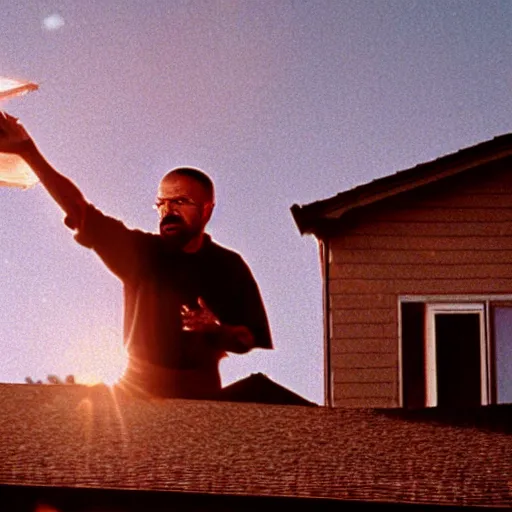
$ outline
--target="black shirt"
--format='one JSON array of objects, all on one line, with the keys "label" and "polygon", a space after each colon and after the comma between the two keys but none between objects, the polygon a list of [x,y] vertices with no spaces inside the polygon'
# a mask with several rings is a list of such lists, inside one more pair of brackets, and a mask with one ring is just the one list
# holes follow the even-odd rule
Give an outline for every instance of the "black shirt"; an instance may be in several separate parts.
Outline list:
[{"label": "black shirt", "polygon": [[121,221],[105,215],[91,205],[87,209],[84,225],[76,235],[77,242],[93,249],[124,285],[124,340],[130,355],[168,369],[210,369],[216,367],[224,352],[215,339],[215,334],[204,334],[182,331],[180,308],[184,304],[194,308],[200,296],[222,324],[248,327],[255,339],[255,346],[261,348],[273,348],[267,317],[257,284],[248,266],[239,254],[212,241],[209,235],[205,235],[201,249],[194,253],[172,250],[159,235],[127,228]]}]

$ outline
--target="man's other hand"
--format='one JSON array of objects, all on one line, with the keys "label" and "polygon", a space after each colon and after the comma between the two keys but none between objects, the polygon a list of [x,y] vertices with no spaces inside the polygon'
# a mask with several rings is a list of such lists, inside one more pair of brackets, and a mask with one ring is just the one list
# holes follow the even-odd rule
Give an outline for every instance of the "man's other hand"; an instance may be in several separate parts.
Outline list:
[{"label": "man's other hand", "polygon": [[183,304],[181,308],[182,327],[184,331],[207,333],[217,333],[216,340],[220,349],[241,354],[250,351],[255,345],[255,338],[246,326],[234,326],[222,324],[213,312],[208,308],[203,299],[199,296],[198,303],[198,307],[193,309]]},{"label": "man's other hand", "polygon": [[182,327],[184,331],[205,332],[214,332],[219,330],[221,323],[214,313],[210,310],[202,298],[198,297],[198,307],[193,309],[186,305],[181,305],[181,311]]}]

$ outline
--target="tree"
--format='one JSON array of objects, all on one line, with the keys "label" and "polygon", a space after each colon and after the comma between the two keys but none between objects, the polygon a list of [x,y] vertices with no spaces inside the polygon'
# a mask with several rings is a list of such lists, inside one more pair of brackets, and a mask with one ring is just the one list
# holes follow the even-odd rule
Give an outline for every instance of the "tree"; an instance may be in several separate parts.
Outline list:
[{"label": "tree", "polygon": [[51,374],[47,376],[47,380],[49,384],[63,384],[62,380],[57,376],[52,374]]},{"label": "tree", "polygon": [[[47,377],[47,382],[44,384],[59,385],[75,385],[76,381],[74,375],[69,374],[65,377],[64,381],[57,376],[58,375],[50,374]],[[45,383],[41,380],[34,381],[29,375],[25,379],[25,384],[35,384],[40,385]]]}]

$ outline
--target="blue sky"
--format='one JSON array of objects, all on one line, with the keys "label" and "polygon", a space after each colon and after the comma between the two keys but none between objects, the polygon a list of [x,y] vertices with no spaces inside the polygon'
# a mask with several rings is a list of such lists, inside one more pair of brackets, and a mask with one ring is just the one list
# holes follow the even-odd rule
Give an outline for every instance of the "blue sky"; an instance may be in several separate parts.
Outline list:
[{"label": "blue sky", "polygon": [[[38,81],[41,90],[8,102],[3,108],[20,117],[50,161],[79,185],[86,197],[104,211],[123,219],[128,225],[152,231],[157,227],[152,205],[158,181],[167,169],[183,164],[201,167],[213,177],[217,187],[217,206],[209,230],[217,241],[240,252],[253,270],[265,299],[276,349],[231,357],[221,365],[225,384],[258,371],[316,402],[323,402],[323,340],[321,280],[317,242],[312,236],[301,237],[291,216],[289,207],[329,197],[352,187],[512,131],[512,3],[508,1],[321,1],[250,1],[92,0],[88,2],[21,0],[3,3],[0,21],[0,75]],[[49,373],[87,375],[100,370],[108,373],[122,339],[122,291],[120,283],[104,268],[95,255],[77,244],[64,226],[60,211],[40,185],[30,190],[0,189],[0,351],[0,382],[22,382],[26,375],[43,378]]]}]

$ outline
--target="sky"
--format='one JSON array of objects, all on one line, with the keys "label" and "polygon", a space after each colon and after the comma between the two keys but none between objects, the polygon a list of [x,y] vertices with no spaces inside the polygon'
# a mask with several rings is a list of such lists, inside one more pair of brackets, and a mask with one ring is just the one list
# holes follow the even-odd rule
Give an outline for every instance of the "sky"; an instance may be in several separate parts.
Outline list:
[{"label": "sky", "polygon": [[[35,81],[41,89],[0,106],[22,120],[49,161],[77,184],[90,202],[133,227],[156,232],[158,219],[152,207],[159,178],[170,168],[188,164],[204,169],[216,183],[217,205],[208,230],[216,241],[239,252],[254,271],[267,309],[276,349],[231,356],[220,365],[224,385],[259,371],[315,403],[324,403],[322,283],[317,239],[300,235],[289,208],[323,199],[358,185],[512,131],[512,2],[508,0],[350,0],[90,0],[86,2],[50,0],[0,0],[0,76]],[[29,190],[0,188],[0,382],[23,382],[26,376],[44,379],[49,374],[74,374],[79,381],[109,378],[119,372],[122,359],[122,286],[93,253],[77,244],[63,222],[63,215],[40,184]]]}]

